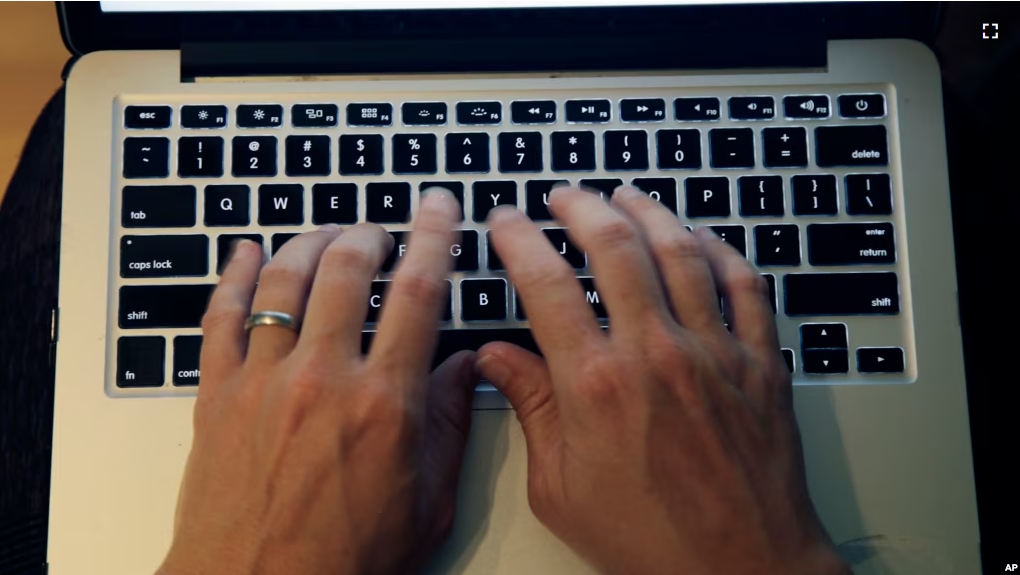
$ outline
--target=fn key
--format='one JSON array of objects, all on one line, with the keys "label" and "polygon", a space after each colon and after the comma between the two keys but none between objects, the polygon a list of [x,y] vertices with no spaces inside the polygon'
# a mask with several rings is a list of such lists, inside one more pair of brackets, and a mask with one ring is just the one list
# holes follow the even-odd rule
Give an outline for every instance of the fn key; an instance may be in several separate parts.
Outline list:
[{"label": "fn key", "polygon": [[143,336],[139,337],[122,337],[118,339],[117,348],[117,366],[116,383],[118,387],[158,387],[163,385],[164,377],[165,338],[160,336]]}]

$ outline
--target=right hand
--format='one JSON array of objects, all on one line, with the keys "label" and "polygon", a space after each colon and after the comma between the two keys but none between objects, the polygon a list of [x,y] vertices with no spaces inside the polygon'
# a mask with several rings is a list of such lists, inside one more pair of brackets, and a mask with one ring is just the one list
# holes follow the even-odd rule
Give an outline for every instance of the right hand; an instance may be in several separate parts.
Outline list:
[{"label": "right hand", "polygon": [[[703,228],[691,235],[667,209],[635,189],[620,188],[608,206],[598,196],[577,190],[555,190],[549,206],[578,248],[587,252],[601,299],[609,313],[611,330],[602,332],[571,269],[532,222],[515,209],[494,209],[489,221],[494,244],[519,294],[544,359],[508,343],[491,343],[480,349],[477,366],[482,375],[506,396],[518,414],[527,441],[529,501],[535,514],[551,531],[603,573],[615,575],[755,573],[762,574],[847,574],[808,497],[799,434],[793,412],[791,379],[781,355],[766,283],[738,252]],[[718,292],[724,294],[729,332],[719,312]]]}]

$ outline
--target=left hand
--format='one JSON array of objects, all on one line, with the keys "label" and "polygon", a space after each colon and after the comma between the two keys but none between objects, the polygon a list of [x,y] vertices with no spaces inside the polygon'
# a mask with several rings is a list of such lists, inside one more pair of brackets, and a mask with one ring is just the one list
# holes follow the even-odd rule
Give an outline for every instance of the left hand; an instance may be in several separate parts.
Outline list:
[{"label": "left hand", "polygon": [[[476,381],[473,352],[459,352],[430,374],[442,305],[446,305],[457,201],[445,191],[426,194],[407,251],[390,287],[370,354],[362,355],[360,345],[372,282],[392,246],[392,237],[375,224],[359,224],[341,233],[334,227],[300,235],[288,242],[264,268],[261,248],[250,242],[239,244],[212,297],[202,325],[201,383],[194,413],[194,439],[180,491],[173,543],[159,574],[330,574],[407,573],[415,570],[444,539],[452,526],[457,483],[470,421],[471,400]],[[242,324],[251,311],[282,311],[304,321],[299,334],[284,327],[263,326],[246,333]]]}]

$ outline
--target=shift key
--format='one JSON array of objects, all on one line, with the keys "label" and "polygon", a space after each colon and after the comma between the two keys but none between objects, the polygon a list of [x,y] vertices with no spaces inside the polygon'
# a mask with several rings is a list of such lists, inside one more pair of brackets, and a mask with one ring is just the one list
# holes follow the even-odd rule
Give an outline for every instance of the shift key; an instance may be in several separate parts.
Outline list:
[{"label": "shift key", "polygon": [[895,315],[900,312],[898,279],[895,272],[852,272],[848,273],[803,273],[787,274],[783,277],[785,310],[788,316]]},{"label": "shift key", "polygon": [[185,284],[183,285],[162,285],[122,286],[119,291],[118,324],[122,329],[163,328],[190,328],[199,327],[215,284]]},{"label": "shift key", "polygon": [[143,235],[141,236],[122,236],[120,248],[120,277],[133,278],[205,276],[208,272],[209,246],[208,236],[203,235]]}]

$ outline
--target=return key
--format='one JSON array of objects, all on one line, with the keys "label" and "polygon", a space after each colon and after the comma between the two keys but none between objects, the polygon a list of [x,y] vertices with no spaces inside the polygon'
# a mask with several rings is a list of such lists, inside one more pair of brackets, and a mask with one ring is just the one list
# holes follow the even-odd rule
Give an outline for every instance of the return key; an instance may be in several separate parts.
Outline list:
[{"label": "return key", "polygon": [[856,223],[812,224],[807,226],[807,243],[809,264],[816,266],[826,266],[892,264],[896,261],[894,230],[892,223]]}]

